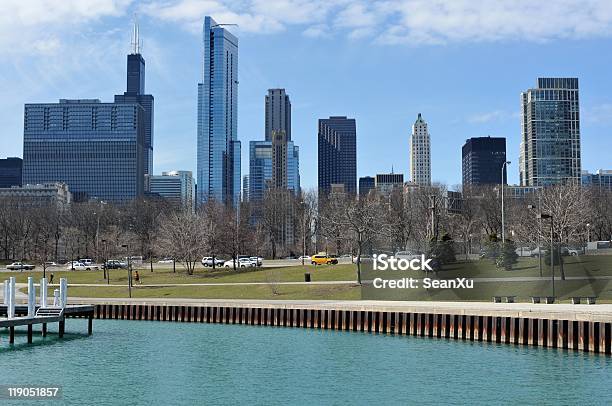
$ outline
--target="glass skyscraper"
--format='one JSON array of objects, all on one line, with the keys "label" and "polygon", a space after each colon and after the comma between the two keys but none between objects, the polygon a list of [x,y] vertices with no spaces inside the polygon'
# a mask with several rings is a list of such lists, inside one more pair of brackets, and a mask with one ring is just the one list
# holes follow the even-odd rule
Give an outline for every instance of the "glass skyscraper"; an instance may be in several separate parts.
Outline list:
[{"label": "glass skyscraper", "polygon": [[70,100],[61,99],[59,103],[39,104],[25,104],[24,117],[23,184],[38,184],[62,182],[67,184],[75,200],[99,199],[113,201],[123,201],[132,199],[143,194],[144,186],[145,140],[145,110],[139,103],[101,103],[98,99]]},{"label": "glass skyscraper", "polygon": [[[249,201],[254,202],[261,201],[265,196],[265,191],[272,186],[273,178],[273,145],[272,141],[250,141],[249,162]],[[299,161],[299,147],[294,145],[291,140],[287,144],[287,188],[297,194],[300,190]]]},{"label": "glass skyscraper", "polygon": [[[492,137],[475,137],[468,139],[462,148],[462,185],[502,184],[502,180],[506,185],[506,166],[503,165],[506,160],[506,139],[502,137]],[[502,167],[503,169],[503,178],[502,175]]]},{"label": "glass skyscraper", "polygon": [[22,172],[23,162],[21,158],[15,157],[10,157],[5,159],[0,159],[0,188],[7,188],[15,186],[22,186]]},{"label": "glass skyscraper", "polygon": [[328,119],[320,119],[318,127],[318,183],[319,195],[328,194],[331,190],[333,185],[343,185],[344,192],[355,195],[357,191],[356,160],[356,126],[355,119],[350,119],[345,116],[333,116]]},{"label": "glass skyscraper", "polygon": [[286,93],[285,89],[269,89],[265,99],[265,138],[268,142],[272,140],[272,131],[284,131],[286,135],[287,141],[291,141],[291,103],[289,97]]},{"label": "glass skyscraper", "polygon": [[581,174],[580,127],[578,78],[538,78],[537,87],[533,89],[529,89],[521,94],[522,106],[522,132],[519,168],[520,172],[520,182],[522,186],[543,186],[571,182],[580,182]]},{"label": "glass skyscraper", "polygon": [[189,211],[193,211],[194,207],[194,200],[195,184],[194,184],[191,171],[170,171],[168,172],[162,172],[162,175],[152,175],[146,177],[147,183],[146,188],[147,192],[153,195],[158,195],[175,204],[185,210]]},{"label": "glass skyscraper", "polygon": [[204,18],[203,35],[202,79],[198,86],[197,158],[197,200],[199,205],[210,199],[237,205],[240,199],[241,173],[241,146],[237,136],[238,64],[238,39],[218,24],[210,16]]}]

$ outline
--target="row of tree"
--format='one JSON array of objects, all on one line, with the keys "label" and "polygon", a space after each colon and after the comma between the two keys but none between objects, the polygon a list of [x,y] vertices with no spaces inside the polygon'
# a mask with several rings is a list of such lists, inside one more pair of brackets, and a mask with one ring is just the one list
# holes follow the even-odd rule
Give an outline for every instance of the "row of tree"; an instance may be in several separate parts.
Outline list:
[{"label": "row of tree", "polygon": [[[309,255],[321,251],[340,254],[349,253],[360,257],[374,250],[393,252],[406,249],[425,252],[437,249],[440,257],[454,258],[445,247],[452,243],[458,254],[468,254],[480,249],[485,242],[502,238],[502,204],[498,187],[465,187],[462,194],[448,193],[443,185],[405,190],[395,190],[387,194],[372,193],[359,198],[339,193],[318,197],[315,192],[307,191],[298,196],[271,191],[257,204],[244,202],[237,209],[214,202],[203,203],[195,213],[183,211],[161,199],[139,199],[123,204],[106,204],[102,202],[74,203],[66,207],[56,206],[35,207],[26,201],[5,198],[0,201],[0,254],[7,260],[28,260],[40,263],[90,257],[100,261],[105,258],[138,255],[150,260],[161,257],[171,257],[184,264],[187,272],[192,273],[202,256],[234,258],[241,254],[269,257]],[[612,235],[612,193],[576,185],[550,186],[521,198],[506,197],[504,203],[505,238],[533,247],[549,240],[568,245],[584,243],[589,240],[609,240]],[[549,219],[537,219],[538,212],[552,217],[552,225]],[[290,233],[292,238],[279,240],[280,233]]]}]

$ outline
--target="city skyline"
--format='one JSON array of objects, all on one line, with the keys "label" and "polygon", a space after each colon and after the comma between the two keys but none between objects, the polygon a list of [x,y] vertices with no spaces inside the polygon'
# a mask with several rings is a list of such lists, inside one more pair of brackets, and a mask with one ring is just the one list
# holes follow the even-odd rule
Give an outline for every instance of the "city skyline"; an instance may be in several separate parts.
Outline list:
[{"label": "city skyline", "polygon": [[[581,84],[581,129],[582,169],[593,172],[611,166],[605,151],[611,149],[612,99],[606,90],[612,88],[612,83],[604,72],[610,61],[606,40],[594,34],[563,39],[553,32],[540,42],[524,35],[516,42],[505,38],[479,42],[472,40],[448,40],[444,45],[419,42],[412,46],[351,40],[338,33],[316,38],[306,35],[298,25],[288,24],[283,33],[255,33],[244,22],[234,30],[241,39],[240,102],[238,137],[243,143],[263,138],[264,120],[261,98],[266,89],[283,87],[293,96],[293,140],[300,145],[302,182],[305,189],[316,186],[316,119],[338,114],[353,117],[359,122],[357,168],[358,177],[389,171],[392,162],[397,173],[409,174],[408,141],[409,128],[415,114],[421,111],[431,125],[432,153],[432,182],[441,181],[452,185],[461,183],[460,145],[468,138],[489,135],[507,138],[508,159],[516,163],[508,171],[508,183],[519,184],[518,165],[520,133],[520,92],[532,86],[535,78],[551,76],[578,76]],[[2,156],[21,156],[21,144],[14,139],[21,135],[23,104],[27,102],[52,102],[61,97],[88,98],[107,95],[124,86],[125,53],[131,32],[129,7],[118,11],[116,16],[105,15],[89,26],[86,35],[101,32],[108,33],[91,42],[105,49],[103,57],[98,55],[85,68],[69,57],[59,62],[53,57],[24,60],[24,55],[11,56],[10,64],[0,77],[6,95],[2,118],[7,125],[0,137]],[[154,159],[154,173],[177,168],[195,170],[194,143],[196,117],[193,105],[193,84],[199,79],[201,34],[186,30],[180,22],[170,21],[162,12],[142,13],[139,21],[144,39],[143,54],[147,61],[148,91],[156,96],[156,153]],[[537,51],[539,58],[510,71],[503,68],[497,58],[518,59]],[[382,54],[389,58],[388,73],[377,81],[365,80]],[[333,61],[334,69],[308,69],[313,60],[324,54]],[[19,92],[33,72],[42,73],[39,86]],[[410,65],[407,61],[416,52],[431,72]],[[275,65],[269,56],[283,51],[289,61]],[[62,49],[78,54],[80,43],[62,42]],[[368,60],[361,66],[354,65],[359,51],[368,54]],[[359,99],[357,93],[366,93],[385,102],[372,103],[370,98]],[[443,65],[453,58],[457,68],[448,73]],[[242,153],[242,175],[248,166],[248,154]],[[367,159],[370,153],[386,157],[382,161]],[[558,56],[570,51],[577,57],[567,60]],[[52,35],[63,33],[59,27],[50,25]],[[446,100],[434,97],[444,89]],[[30,52],[38,55],[42,50],[31,48]],[[478,64],[469,61],[477,56]],[[198,17],[201,31],[202,14]],[[361,84],[354,90],[356,79]]]}]

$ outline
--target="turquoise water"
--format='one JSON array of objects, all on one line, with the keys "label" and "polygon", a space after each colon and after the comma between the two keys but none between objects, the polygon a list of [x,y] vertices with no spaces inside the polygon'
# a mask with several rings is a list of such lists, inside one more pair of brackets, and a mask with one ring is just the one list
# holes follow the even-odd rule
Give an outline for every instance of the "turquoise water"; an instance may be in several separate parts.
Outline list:
[{"label": "turquoise water", "polygon": [[[60,341],[55,334],[44,339],[37,337],[34,345],[27,345],[25,335],[17,335],[15,347],[9,349],[7,333],[0,331],[0,384],[51,384],[63,386],[63,401],[30,403],[33,404],[120,405],[283,404],[489,404],[493,403],[592,404],[612,404],[612,358],[581,353],[504,345],[424,338],[274,327],[129,321],[94,320],[94,336],[86,337],[86,320],[67,320],[67,335]],[[25,405],[24,400],[11,403]]]}]

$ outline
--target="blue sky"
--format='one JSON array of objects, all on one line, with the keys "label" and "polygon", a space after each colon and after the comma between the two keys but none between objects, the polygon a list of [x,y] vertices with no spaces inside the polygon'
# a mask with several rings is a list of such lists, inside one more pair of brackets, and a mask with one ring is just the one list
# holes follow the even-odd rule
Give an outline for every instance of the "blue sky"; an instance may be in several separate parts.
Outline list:
[{"label": "blue sky", "polygon": [[106,102],[125,90],[125,57],[129,50],[132,16],[137,13],[147,68],[147,91],[155,96],[154,172],[176,169],[195,170],[197,86],[200,75],[201,25],[204,15],[211,15],[219,22],[240,24],[231,30],[239,37],[239,139],[243,142],[242,173],[248,173],[248,141],[264,138],[264,97],[269,87],[285,87],[292,100],[293,139],[301,148],[301,175],[304,188],[317,185],[317,119],[342,114],[357,119],[358,177],[392,170],[407,174],[409,163],[409,133],[419,111],[430,125],[433,180],[453,185],[461,183],[461,147],[467,137],[492,135],[506,137],[510,165],[509,182],[517,183],[520,128],[520,92],[535,85],[537,76],[577,76],[580,80],[583,170],[612,169],[612,1],[564,1],[549,4],[531,1],[441,0],[328,1],[310,0],[203,0],[150,1],[108,0],[93,1],[3,0],[0,9],[0,156],[22,156],[24,102],[53,102],[61,98],[99,98]]}]

